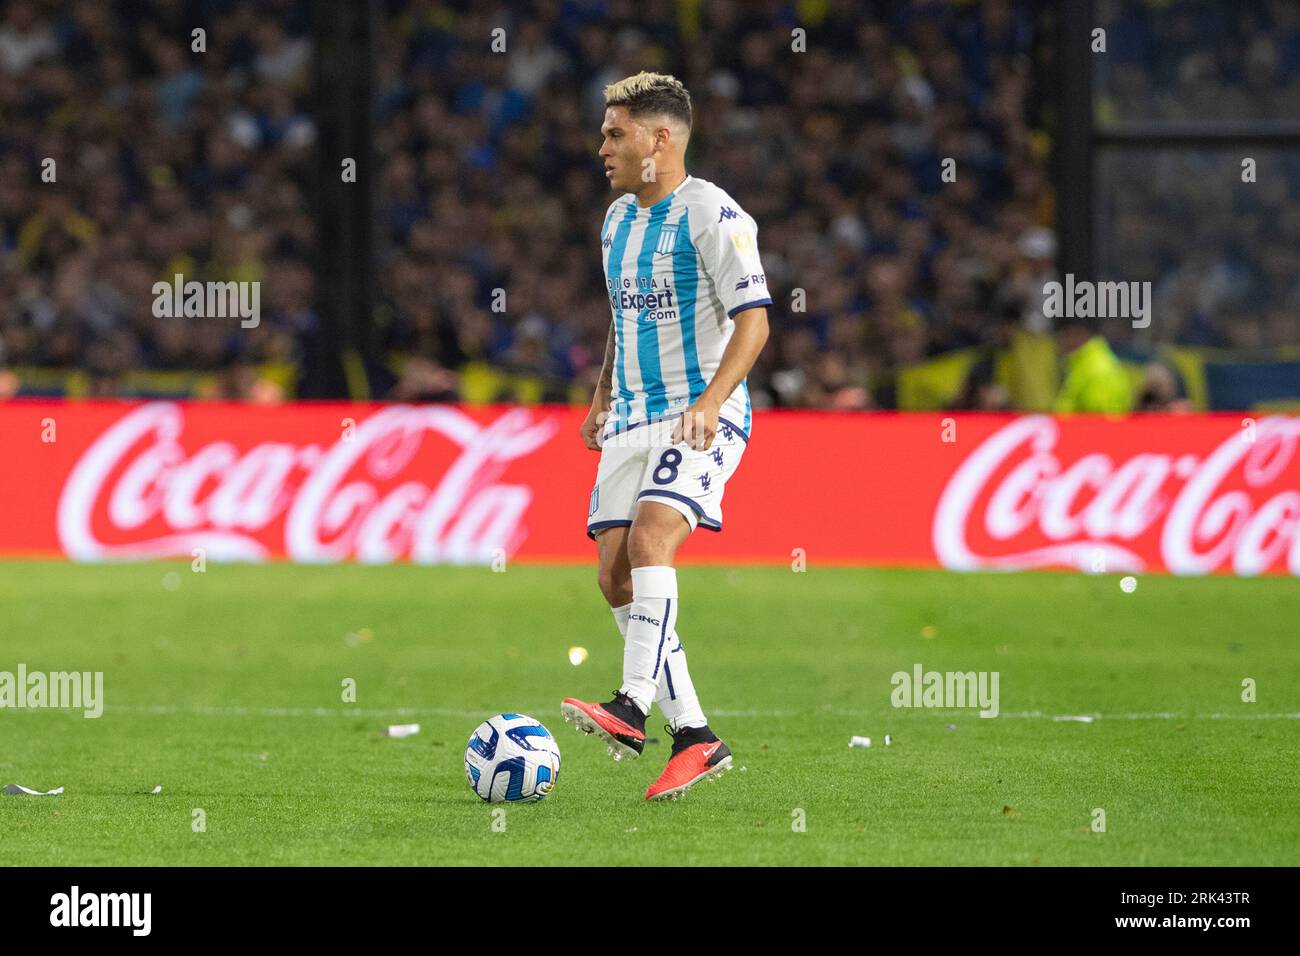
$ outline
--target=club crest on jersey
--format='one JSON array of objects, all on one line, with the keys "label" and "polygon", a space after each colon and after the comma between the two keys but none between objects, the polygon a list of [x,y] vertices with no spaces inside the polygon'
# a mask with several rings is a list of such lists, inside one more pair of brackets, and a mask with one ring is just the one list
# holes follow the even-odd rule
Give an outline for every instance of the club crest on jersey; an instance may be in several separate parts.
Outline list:
[{"label": "club crest on jersey", "polygon": [[677,229],[677,224],[663,226],[659,235],[655,251],[656,255],[665,255],[672,254],[675,248]]}]

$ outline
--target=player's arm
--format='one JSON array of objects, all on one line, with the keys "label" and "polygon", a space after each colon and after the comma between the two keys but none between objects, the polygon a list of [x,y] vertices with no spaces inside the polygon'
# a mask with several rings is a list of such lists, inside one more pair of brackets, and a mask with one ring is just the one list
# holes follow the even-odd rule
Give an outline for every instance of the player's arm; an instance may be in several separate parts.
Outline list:
[{"label": "player's arm", "polygon": [[749,373],[768,339],[769,331],[766,307],[760,306],[739,311],[733,318],[735,326],[731,337],[725,349],[718,369],[711,381],[693,405],[686,410],[674,436],[674,442],[684,439],[695,450],[706,450],[711,446],[717,431],[721,407]]},{"label": "player's arm", "polygon": [[686,411],[676,427],[676,440],[685,440],[694,450],[708,450],[718,429],[720,409],[750,372],[768,337],[768,321],[765,307],[772,304],[757,247],[757,225],[746,215],[730,217],[720,214],[698,237],[698,246],[705,270],[713,281],[722,305],[735,324],[718,368],[702,394]]},{"label": "player's arm", "polygon": [[594,392],[590,410],[580,429],[580,434],[587,448],[593,450],[600,450],[599,435],[611,404],[612,394],[612,378],[615,353],[615,331],[613,321],[611,321],[602,368]]}]

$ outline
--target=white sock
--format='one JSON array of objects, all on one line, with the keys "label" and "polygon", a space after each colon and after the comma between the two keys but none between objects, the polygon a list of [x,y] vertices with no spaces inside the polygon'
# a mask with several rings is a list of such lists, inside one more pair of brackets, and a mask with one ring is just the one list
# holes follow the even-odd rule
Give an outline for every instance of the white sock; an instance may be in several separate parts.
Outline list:
[{"label": "white sock", "polygon": [[626,639],[630,613],[633,605],[630,603],[616,608],[611,608],[611,612],[616,622],[620,634],[622,638]]},{"label": "white sock", "polygon": [[687,665],[686,654],[674,629],[670,637],[671,650],[664,653],[662,680],[659,684],[655,700],[667,719],[674,734],[687,727],[704,727],[707,723],[694,688]]},{"label": "white sock", "polygon": [[[685,652],[675,628],[667,642],[661,678],[654,701],[659,707],[674,732],[687,727],[702,727],[707,725],[707,721],[700,707],[689,671]],[[621,636],[626,640],[629,618],[633,606],[629,604],[611,609]]]},{"label": "white sock", "polygon": [[643,713],[649,713],[661,679],[665,677],[663,666],[664,655],[669,651],[668,638],[674,631],[677,612],[677,585],[675,569],[669,566],[652,566],[632,569],[633,597],[625,643],[622,692],[632,699]]}]

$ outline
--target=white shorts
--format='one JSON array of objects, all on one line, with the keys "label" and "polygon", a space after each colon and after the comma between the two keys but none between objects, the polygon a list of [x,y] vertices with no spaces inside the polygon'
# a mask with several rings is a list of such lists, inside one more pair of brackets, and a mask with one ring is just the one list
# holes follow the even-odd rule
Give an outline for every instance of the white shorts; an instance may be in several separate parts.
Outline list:
[{"label": "white shorts", "polygon": [[671,433],[681,417],[676,416],[613,435],[603,444],[595,486],[591,492],[587,529],[589,538],[605,528],[632,525],[639,502],[646,499],[672,507],[683,515],[693,530],[698,526],[715,532],[722,529],[722,500],[726,482],[736,470],[749,439],[735,426],[721,421],[713,443],[708,451],[696,451],[684,442],[671,444]]}]

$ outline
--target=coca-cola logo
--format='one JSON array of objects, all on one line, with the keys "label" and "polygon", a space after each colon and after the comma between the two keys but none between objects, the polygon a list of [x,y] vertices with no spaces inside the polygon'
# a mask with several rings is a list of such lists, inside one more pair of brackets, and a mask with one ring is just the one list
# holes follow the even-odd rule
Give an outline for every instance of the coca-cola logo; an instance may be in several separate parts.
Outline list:
[{"label": "coca-cola logo", "polygon": [[955,569],[1073,566],[1086,570],[1143,571],[1146,565],[1131,542],[1157,529],[1159,555],[1166,570],[1179,574],[1205,574],[1227,566],[1240,575],[1260,574],[1283,560],[1291,574],[1300,574],[1300,492],[1292,464],[1300,431],[1300,418],[1273,416],[1261,418],[1248,433],[1227,426],[1225,439],[1205,456],[1143,452],[1122,461],[1096,450],[1067,463],[1057,451],[1061,424],[1049,416],[1029,416],[1015,420],[989,437],[960,464],[941,494],[932,525],[932,545],[942,566]]},{"label": "coca-cola logo", "polygon": [[[524,408],[507,411],[485,426],[455,408],[392,406],[372,414],[329,445],[265,441],[243,451],[230,441],[215,441],[187,451],[184,441],[185,418],[182,406],[166,402],[142,405],[108,428],[76,462],[61,492],[57,517],[58,536],[65,553],[78,560],[188,556],[197,548],[214,560],[261,561],[270,555],[265,532],[276,522],[283,521],[283,553],[293,561],[318,562],[348,560],[381,563],[405,557],[418,562],[484,562],[502,551],[512,554],[527,533],[522,520],[533,497],[528,486],[499,480],[510,463],[537,450],[552,438],[559,426],[552,417],[537,418]],[[449,444],[453,459],[435,472],[413,466],[432,441]]]}]

